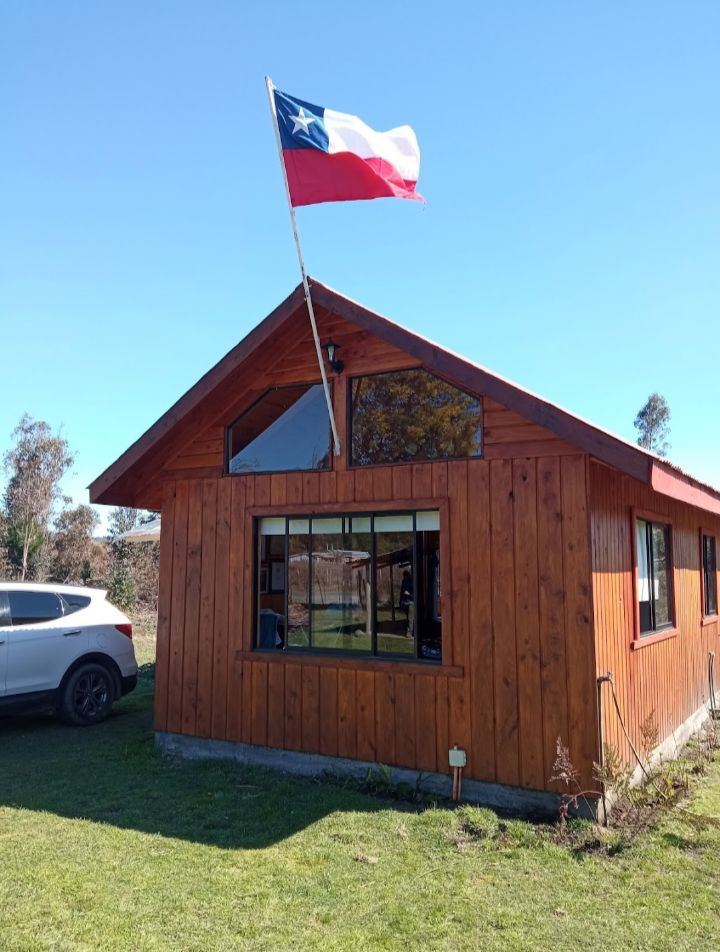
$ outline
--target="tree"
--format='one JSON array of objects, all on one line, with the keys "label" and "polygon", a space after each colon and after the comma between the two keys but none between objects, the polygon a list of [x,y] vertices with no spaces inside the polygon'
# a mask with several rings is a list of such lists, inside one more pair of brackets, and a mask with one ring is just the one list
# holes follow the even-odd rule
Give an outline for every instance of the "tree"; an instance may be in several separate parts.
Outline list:
[{"label": "tree", "polygon": [[82,505],[61,511],[55,520],[52,541],[52,574],[55,580],[65,583],[70,582],[87,584],[94,575],[95,547],[93,540],[93,533],[100,521],[96,513],[89,505]]},{"label": "tree", "polygon": [[111,537],[108,588],[110,601],[128,612],[137,606],[154,611],[157,607],[159,564],[159,544],[155,542],[131,543],[118,538],[124,533],[157,517],[160,513],[149,513],[128,507],[119,507],[112,510],[108,526]]},{"label": "tree", "polygon": [[5,523],[6,551],[13,568],[22,580],[40,572],[41,559],[47,542],[51,515],[59,494],[60,481],[73,462],[74,456],[70,451],[67,441],[58,434],[53,434],[47,422],[34,420],[25,413],[12,434],[15,444],[3,457],[4,468],[9,477],[3,500]]},{"label": "tree", "polygon": [[638,432],[637,445],[656,453],[660,456],[666,456],[670,446],[668,442],[670,417],[670,410],[664,397],[657,393],[652,393],[635,418],[634,425]]}]

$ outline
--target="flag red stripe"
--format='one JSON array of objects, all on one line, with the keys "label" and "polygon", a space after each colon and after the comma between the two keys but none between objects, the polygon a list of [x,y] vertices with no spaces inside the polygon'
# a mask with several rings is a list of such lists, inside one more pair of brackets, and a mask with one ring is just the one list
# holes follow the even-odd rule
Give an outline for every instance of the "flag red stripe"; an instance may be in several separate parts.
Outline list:
[{"label": "flag red stripe", "polygon": [[283,150],[292,204],[298,206],[317,203],[390,197],[419,200],[424,200],[414,189],[416,183],[403,180],[394,166],[386,160],[379,158],[364,159],[350,152],[329,153],[314,149]]}]

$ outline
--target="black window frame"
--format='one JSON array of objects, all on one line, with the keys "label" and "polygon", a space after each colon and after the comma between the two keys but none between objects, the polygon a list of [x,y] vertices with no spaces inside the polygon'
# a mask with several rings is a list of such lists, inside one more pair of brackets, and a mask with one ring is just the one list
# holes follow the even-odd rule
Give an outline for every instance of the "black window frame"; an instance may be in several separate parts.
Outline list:
[{"label": "black window frame", "polygon": [[[229,423],[224,427],[223,448],[223,475],[233,477],[252,475],[260,475],[303,472],[309,472],[324,473],[333,471],[334,463],[332,427],[328,416],[327,426],[328,440],[328,466],[323,468],[298,468],[245,470],[240,472],[234,472],[230,470],[231,456],[232,429],[245,415],[249,413],[273,391],[295,389],[306,387],[306,392],[315,387],[323,385],[321,380],[313,380],[267,387],[261,394]],[[333,397],[332,380],[327,380],[332,403]],[[266,430],[262,430],[254,439],[258,438]]]},{"label": "black window frame", "polygon": [[[372,580],[370,610],[371,614],[371,646],[370,650],[321,648],[312,646],[287,645],[287,629],[284,635],[282,651],[288,654],[321,657],[351,658],[398,663],[418,663],[436,666],[443,664],[442,650],[439,659],[423,657],[420,653],[420,645],[417,604],[418,586],[416,577],[413,584],[413,609],[415,621],[415,629],[413,641],[413,653],[377,652],[377,590],[376,577],[377,563],[375,518],[389,516],[411,516],[413,521],[413,539],[412,546],[413,568],[417,574],[417,512],[437,512],[439,527],[440,566],[443,562],[441,511],[437,505],[426,509],[412,509],[342,510],[338,512],[283,513],[275,515],[271,512],[254,516],[252,533],[254,554],[253,573],[253,651],[276,654],[278,649],[259,647],[259,636],[260,524],[263,518],[283,518],[285,522],[284,545],[285,559],[284,618],[288,619],[289,580],[288,576],[289,526],[291,520],[308,520],[308,551],[312,554],[312,519],[343,519],[370,518],[371,555],[370,572]],[[308,564],[308,587],[310,614],[312,619],[312,557]]]},{"label": "black window frame", "polygon": [[[700,532],[701,552],[701,604],[703,620],[715,621],[718,617],[718,575],[717,552],[717,534],[701,528]],[[715,566],[714,570],[710,569],[707,563],[706,539],[712,541],[713,555]],[[714,599],[714,605],[709,604],[711,594]],[[708,583],[712,577],[712,584]]]},{"label": "black window frame", "polygon": [[[635,588],[636,636],[638,641],[673,632],[676,628],[675,613],[675,589],[673,543],[673,524],[669,518],[637,510],[633,515],[633,535]],[[653,526],[667,531],[667,544],[668,608],[669,621],[658,625],[656,621],[656,612],[654,590],[655,575],[652,547],[652,534]],[[648,570],[648,583],[651,627],[643,630],[640,609],[639,577],[638,524],[641,520],[646,524],[645,541]]]},{"label": "black window frame", "polygon": [[[470,391],[432,372],[425,367],[407,367],[389,371],[385,370],[368,373],[359,373],[348,377],[347,384],[346,407],[346,429],[347,439],[346,464],[349,469],[358,470],[368,469],[374,466],[398,466],[437,462],[447,462],[455,460],[480,459],[484,457],[485,440],[484,427],[484,407],[482,395]],[[353,461],[353,384],[356,380],[389,375],[407,373],[414,371],[422,371],[439,380],[478,402],[478,411],[479,453],[469,456],[454,456],[420,457],[407,460],[365,463],[357,463]]]}]

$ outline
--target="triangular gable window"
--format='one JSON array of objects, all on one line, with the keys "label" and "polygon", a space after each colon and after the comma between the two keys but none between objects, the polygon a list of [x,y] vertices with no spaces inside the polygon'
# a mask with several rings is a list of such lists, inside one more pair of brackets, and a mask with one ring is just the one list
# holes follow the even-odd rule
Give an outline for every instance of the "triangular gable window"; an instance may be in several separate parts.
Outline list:
[{"label": "triangular gable window", "polygon": [[295,470],[326,470],[330,468],[330,431],[327,407],[322,386],[318,384],[275,388],[268,391],[227,428],[227,472],[235,474],[250,472],[271,472]]}]

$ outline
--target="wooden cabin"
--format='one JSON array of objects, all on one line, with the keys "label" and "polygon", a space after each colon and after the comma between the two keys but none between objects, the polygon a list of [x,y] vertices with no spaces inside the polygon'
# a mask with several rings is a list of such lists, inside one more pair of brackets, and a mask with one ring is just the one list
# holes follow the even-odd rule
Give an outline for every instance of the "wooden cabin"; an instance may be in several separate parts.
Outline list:
[{"label": "wooden cabin", "polygon": [[463,793],[494,803],[535,806],[556,799],[553,766],[559,737],[589,790],[603,737],[631,764],[631,754],[609,694],[610,684],[596,680],[610,671],[628,735],[638,743],[640,726],[653,711],[662,738],[679,738],[708,712],[708,660],[718,643],[717,542],[720,535],[720,494],[667,462],[569,413],[312,281],[320,340],[339,344],[340,373],[327,367],[342,453],[335,457],[302,287],[297,288],[90,486],[91,502],[162,510],[162,524],[155,710],[157,739],[163,746],[311,770],[381,763],[446,783],[449,747],[466,752]]}]

